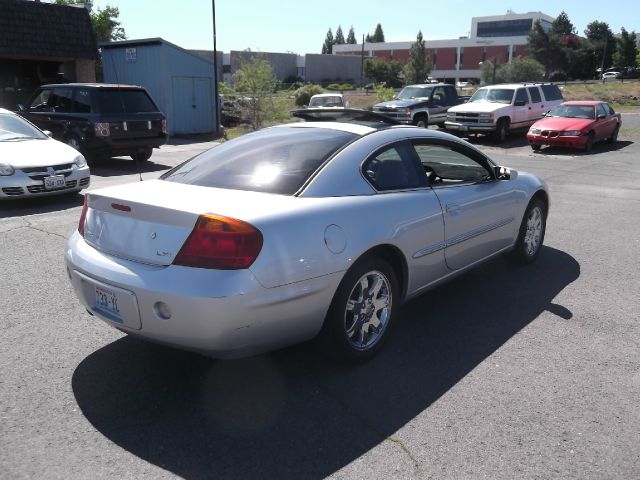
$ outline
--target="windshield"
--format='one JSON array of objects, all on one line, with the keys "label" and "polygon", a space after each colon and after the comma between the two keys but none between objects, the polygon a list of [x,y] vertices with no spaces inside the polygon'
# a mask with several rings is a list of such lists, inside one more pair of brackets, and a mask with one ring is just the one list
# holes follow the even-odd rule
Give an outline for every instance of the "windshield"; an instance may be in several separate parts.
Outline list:
[{"label": "windshield", "polygon": [[547,116],[555,117],[570,118],[595,119],[595,110],[594,106],[563,105],[555,107],[548,112]]},{"label": "windshield", "polygon": [[0,114],[0,141],[4,141],[24,139],[47,139],[48,137],[41,131],[17,115],[9,114]]},{"label": "windshield", "polygon": [[325,97],[312,97],[308,107],[343,107],[342,97],[338,96],[327,96]]},{"label": "windshield", "polygon": [[429,98],[433,89],[432,87],[405,87],[398,96],[399,99],[428,98]]},{"label": "windshield", "polygon": [[514,89],[486,88],[481,88],[474,93],[468,102],[491,102],[498,103],[511,104],[514,92]]},{"label": "windshield", "polygon": [[221,144],[195,157],[164,174],[160,179],[181,183],[210,187],[291,195],[298,191],[323,162],[339,149],[357,137],[355,134],[343,131],[318,128],[288,127],[278,127],[255,132]]}]

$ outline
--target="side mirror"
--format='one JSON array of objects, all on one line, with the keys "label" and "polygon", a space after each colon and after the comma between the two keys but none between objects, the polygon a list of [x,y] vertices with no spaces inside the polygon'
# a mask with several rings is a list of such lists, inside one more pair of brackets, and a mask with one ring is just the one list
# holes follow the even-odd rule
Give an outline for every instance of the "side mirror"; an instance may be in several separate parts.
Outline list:
[{"label": "side mirror", "polygon": [[606,115],[604,114],[598,114],[597,117],[597,119],[602,119],[606,118]]},{"label": "side mirror", "polygon": [[517,178],[517,170],[512,170],[506,167],[502,166],[495,166],[494,171],[495,175],[498,180],[512,180]]}]

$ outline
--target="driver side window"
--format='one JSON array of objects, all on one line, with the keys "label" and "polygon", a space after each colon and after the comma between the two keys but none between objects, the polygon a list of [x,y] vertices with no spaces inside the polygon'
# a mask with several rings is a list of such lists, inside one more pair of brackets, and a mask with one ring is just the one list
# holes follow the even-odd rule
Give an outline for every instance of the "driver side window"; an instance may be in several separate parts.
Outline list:
[{"label": "driver side window", "polygon": [[51,94],[51,90],[45,89],[40,92],[34,99],[29,106],[29,110],[40,111],[51,111],[52,107],[48,104],[49,98]]}]

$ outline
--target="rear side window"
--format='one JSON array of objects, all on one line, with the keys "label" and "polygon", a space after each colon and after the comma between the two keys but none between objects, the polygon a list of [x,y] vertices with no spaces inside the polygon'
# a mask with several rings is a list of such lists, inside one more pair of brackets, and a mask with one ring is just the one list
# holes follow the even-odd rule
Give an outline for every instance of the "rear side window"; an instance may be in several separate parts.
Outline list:
[{"label": "rear side window", "polygon": [[556,85],[550,84],[542,84],[541,88],[545,98],[547,101],[562,100],[563,98],[562,94],[560,90]]},{"label": "rear side window", "polygon": [[540,93],[537,87],[529,87],[528,90],[529,94],[531,97],[531,102],[534,103],[539,103],[541,102],[541,98]]},{"label": "rear side window", "polygon": [[141,113],[156,112],[159,111],[145,90],[141,90],[121,89],[105,90],[100,89],[95,92],[100,112],[108,114],[127,113]]},{"label": "rear side window", "polygon": [[178,166],[160,177],[164,180],[186,184],[229,189],[254,191],[290,195],[294,194],[327,159],[343,146],[355,139],[357,135],[348,132],[319,128],[291,127],[280,127],[263,130],[243,136],[215,147]]},{"label": "rear side window", "polygon": [[87,89],[77,89],[74,96],[73,103],[73,111],[80,113],[91,113],[92,109],[91,106],[91,100],[90,91]]},{"label": "rear side window", "polygon": [[365,177],[377,191],[382,191],[412,189],[426,186],[426,177],[423,172],[419,172],[414,163],[410,142],[403,141],[378,151],[364,162],[362,169]]}]

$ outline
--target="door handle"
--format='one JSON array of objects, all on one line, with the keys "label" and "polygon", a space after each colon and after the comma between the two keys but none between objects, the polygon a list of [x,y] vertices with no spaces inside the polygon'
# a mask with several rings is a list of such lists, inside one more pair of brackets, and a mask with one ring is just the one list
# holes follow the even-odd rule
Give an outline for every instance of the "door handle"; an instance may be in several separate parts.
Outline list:
[{"label": "door handle", "polygon": [[453,204],[447,204],[445,207],[446,212],[451,215],[456,215],[460,212],[460,208],[459,204],[451,203]]}]

